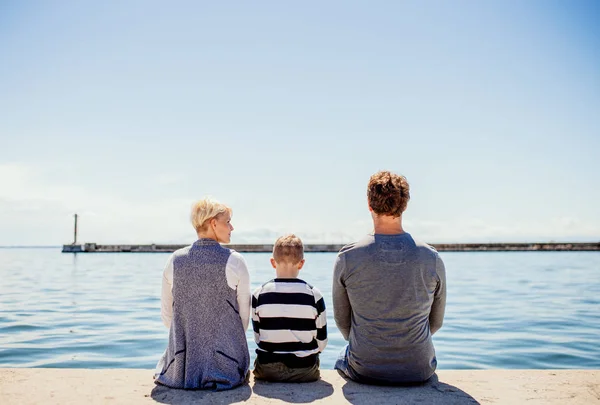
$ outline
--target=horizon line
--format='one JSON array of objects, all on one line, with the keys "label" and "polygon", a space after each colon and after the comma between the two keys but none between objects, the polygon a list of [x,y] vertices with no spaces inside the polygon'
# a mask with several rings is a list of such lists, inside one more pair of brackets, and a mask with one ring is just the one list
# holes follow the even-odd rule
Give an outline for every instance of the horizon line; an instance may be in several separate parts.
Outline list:
[{"label": "horizon line", "polygon": [[[494,242],[489,241],[485,242],[480,241],[456,242],[437,242],[439,243],[424,242],[430,245],[456,245],[479,244],[549,244],[591,244],[600,243],[600,239],[596,240],[580,241],[559,241],[555,240],[543,241],[509,242],[510,241]],[[4,249],[8,249],[12,248],[16,249],[23,248],[62,248],[63,246],[78,245],[84,245],[89,242],[76,244],[70,243],[59,245],[0,245],[0,248]],[[123,245],[140,246],[144,245],[148,246],[155,245],[190,245],[194,242],[188,243],[115,243],[105,244],[103,243],[90,242],[99,245],[106,246]],[[241,245],[246,246],[273,245],[274,242],[254,242],[250,243],[236,243],[222,244],[225,246]],[[304,243],[304,246],[317,245],[346,245],[354,242],[321,242],[317,243]]]}]

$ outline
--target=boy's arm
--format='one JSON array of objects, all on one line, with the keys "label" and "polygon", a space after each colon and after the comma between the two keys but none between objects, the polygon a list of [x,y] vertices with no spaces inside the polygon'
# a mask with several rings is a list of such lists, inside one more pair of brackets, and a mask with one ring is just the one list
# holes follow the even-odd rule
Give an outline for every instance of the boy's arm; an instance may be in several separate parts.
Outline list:
[{"label": "boy's arm", "polygon": [[315,287],[313,287],[313,292],[317,311],[316,324],[316,338],[320,352],[323,352],[328,343],[327,328],[327,317],[325,303],[323,296],[320,291]]},{"label": "boy's arm", "polygon": [[161,318],[164,325],[168,328],[170,328],[173,316],[173,297],[172,293],[173,281],[173,255],[171,255],[168,260],[163,273],[162,283],[161,298]]},{"label": "boy's arm", "polygon": [[434,299],[429,317],[430,331],[432,335],[442,327],[445,312],[446,298],[446,276],[444,263],[438,255],[436,263],[436,273],[439,278],[438,284],[434,294]]},{"label": "boy's arm", "polygon": [[351,307],[345,285],[344,284],[343,275],[345,267],[345,261],[343,255],[338,254],[334,267],[334,271],[332,293],[333,303],[334,319],[337,326],[345,340],[348,340],[351,327]]},{"label": "boy's arm", "polygon": [[256,341],[257,345],[260,341],[260,319],[257,313],[258,299],[261,291],[261,287],[258,287],[252,295],[252,307],[251,312],[255,343]]}]

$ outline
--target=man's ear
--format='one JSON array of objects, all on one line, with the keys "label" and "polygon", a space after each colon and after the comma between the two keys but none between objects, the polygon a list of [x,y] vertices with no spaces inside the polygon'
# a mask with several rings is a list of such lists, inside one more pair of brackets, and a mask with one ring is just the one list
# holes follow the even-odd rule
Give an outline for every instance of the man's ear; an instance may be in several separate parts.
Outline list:
[{"label": "man's ear", "polygon": [[297,268],[298,270],[302,269],[303,266],[305,262],[305,259],[302,259],[297,265],[298,267]]},{"label": "man's ear", "polygon": [[274,258],[272,256],[270,259],[270,262],[273,268],[276,269],[277,265],[277,264]]},{"label": "man's ear", "polygon": [[370,205],[369,203],[368,206],[368,210],[371,212],[373,212],[373,210]]}]

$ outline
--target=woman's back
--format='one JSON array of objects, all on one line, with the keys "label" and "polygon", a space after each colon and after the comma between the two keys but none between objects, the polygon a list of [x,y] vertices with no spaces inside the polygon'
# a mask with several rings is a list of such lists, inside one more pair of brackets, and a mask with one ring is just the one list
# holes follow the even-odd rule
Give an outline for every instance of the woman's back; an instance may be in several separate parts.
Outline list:
[{"label": "woman's back", "polygon": [[228,285],[226,275],[226,267],[231,260],[240,260],[232,250],[222,247],[217,241],[210,239],[200,239],[190,246],[176,251],[172,256],[173,274],[172,292],[173,296],[173,318],[170,328],[168,348],[161,362],[161,371],[156,382],[173,388],[222,390],[232,388],[241,384],[245,381],[249,365],[249,354],[243,325],[240,316],[240,310],[235,290]]}]

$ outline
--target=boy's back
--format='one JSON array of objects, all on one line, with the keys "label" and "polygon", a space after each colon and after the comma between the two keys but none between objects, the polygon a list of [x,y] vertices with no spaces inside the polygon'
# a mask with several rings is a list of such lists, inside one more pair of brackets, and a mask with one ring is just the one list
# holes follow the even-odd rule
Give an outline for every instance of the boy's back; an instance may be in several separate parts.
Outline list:
[{"label": "boy's back", "polygon": [[275,245],[272,264],[277,270],[278,277],[267,282],[253,292],[252,299],[252,320],[255,338],[258,347],[254,373],[256,378],[274,381],[316,381],[319,377],[319,360],[318,355],[325,347],[327,343],[326,311],[323,296],[317,288],[296,277],[305,260],[298,255],[295,260],[287,260],[277,254],[281,245],[286,249],[290,245],[302,252],[301,240],[293,235],[278,239]]},{"label": "boy's back", "polygon": [[324,300],[320,291],[299,278],[275,278],[256,289],[252,297],[252,317],[255,339],[258,345],[257,356],[260,360],[280,361],[291,367],[305,367],[315,364],[318,353],[325,348],[327,341],[327,336],[325,306]]}]

